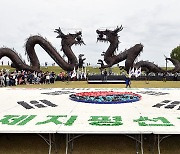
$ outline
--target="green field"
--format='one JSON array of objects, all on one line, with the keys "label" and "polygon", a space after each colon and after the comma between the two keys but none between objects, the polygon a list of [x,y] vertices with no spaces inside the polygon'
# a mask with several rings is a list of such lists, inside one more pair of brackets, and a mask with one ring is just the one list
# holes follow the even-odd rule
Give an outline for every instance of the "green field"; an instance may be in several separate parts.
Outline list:
[{"label": "green field", "polygon": [[[48,72],[46,71],[50,72],[52,71],[56,73],[57,74],[58,74],[63,71],[64,71],[61,67],[57,66],[48,66],[47,68],[43,66],[42,65],[40,69],[44,72]],[[97,67],[93,67],[89,66],[87,67],[86,68],[87,72],[89,73],[100,74],[100,70],[98,66]],[[5,65],[4,66],[0,66],[0,70],[5,69],[9,69],[7,70],[13,71],[16,69],[11,67],[12,66]],[[117,73],[115,74],[120,74],[121,71],[120,71],[118,67],[112,67],[112,72]]]},{"label": "green field", "polygon": [[[88,84],[87,81],[70,81],[68,82],[56,81],[55,84],[40,84],[22,85],[15,86],[12,88],[125,88],[125,84]],[[149,84],[146,84],[145,81],[131,81],[131,87],[134,88],[180,88],[180,81],[169,81],[165,82],[161,81],[150,81]]]},{"label": "green field", "polygon": [[[53,71],[54,72],[57,74],[58,74],[63,71],[64,71],[61,67],[57,66],[48,66],[47,68],[43,66],[42,65],[40,69],[44,72],[48,71],[49,72]],[[100,71],[99,66],[94,67],[90,66],[86,67],[87,72],[89,73],[96,74],[100,74]],[[115,66],[114,66],[111,68],[113,73],[118,74],[119,74],[124,70],[120,70],[119,67]],[[13,71],[16,69],[11,67],[11,66],[6,65],[2,66],[1,64],[0,69],[0,70],[5,69],[9,69],[7,70]],[[167,69],[169,70],[173,68],[169,67]],[[164,68],[163,68],[164,70],[166,69]],[[107,70],[108,72],[108,69]]]}]

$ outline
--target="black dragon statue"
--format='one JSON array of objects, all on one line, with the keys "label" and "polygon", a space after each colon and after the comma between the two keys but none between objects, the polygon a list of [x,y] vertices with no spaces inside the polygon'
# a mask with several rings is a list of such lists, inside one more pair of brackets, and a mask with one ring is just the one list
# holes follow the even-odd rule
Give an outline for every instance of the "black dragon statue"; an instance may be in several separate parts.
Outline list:
[{"label": "black dragon statue", "polygon": [[109,30],[107,29],[103,31],[104,30],[96,30],[96,31],[98,35],[97,41],[109,42],[110,44],[108,48],[104,54],[104,61],[108,64],[106,65],[102,65],[101,63],[101,67],[105,68],[110,67],[116,64],[117,64],[122,61],[126,60],[125,65],[125,70],[127,71],[134,66],[133,65],[133,64],[137,56],[141,53],[143,49],[143,45],[141,44],[137,44],[131,48],[122,52],[117,55],[115,55],[116,50],[118,50],[119,40],[118,32],[122,31],[123,29],[122,24],[119,28],[118,26],[115,30]]},{"label": "black dragon statue", "polygon": [[51,43],[39,35],[31,36],[27,39],[27,41],[25,45],[25,49],[30,61],[30,66],[25,63],[15,51],[9,48],[4,47],[0,48],[0,59],[5,56],[9,58],[12,62],[14,67],[19,70],[39,71],[40,71],[40,65],[39,60],[36,54],[35,49],[35,45],[40,45],[49,55],[60,67],[66,71],[71,71],[76,67],[79,65],[76,57],[71,48],[71,46],[75,44],[75,45],[79,44],[80,45],[84,44],[83,40],[82,39],[82,33],[81,31],[77,32],[74,34],[70,34],[70,33],[65,35],[61,30],[60,28],[54,30],[54,32],[58,33],[58,34],[57,38],[61,38],[61,40],[62,50],[67,57],[68,58],[68,62],[65,61],[57,51],[51,44]]},{"label": "black dragon statue", "polygon": [[141,66],[142,70],[143,70],[150,73],[150,72],[159,73],[164,73],[167,71],[165,70],[164,70],[160,67],[152,62],[146,61],[140,61],[134,64],[135,69],[136,68],[140,68]]},{"label": "black dragon statue", "polygon": [[103,60],[99,59],[97,64],[101,64],[100,68],[105,68],[110,67],[120,62],[125,60],[125,65],[124,69],[128,72],[130,68],[134,68],[133,67],[137,68],[142,67],[142,70],[149,71],[147,72],[152,72],[156,73],[161,72],[161,73],[170,72],[174,73],[180,71],[180,62],[174,59],[170,58],[166,58],[166,60],[168,60],[172,62],[174,64],[175,68],[172,70],[167,70],[169,71],[164,70],[160,67],[152,62],[146,61],[140,61],[136,63],[133,63],[143,50],[143,45],[141,44],[137,44],[129,49],[126,50],[116,55],[116,50],[118,50],[119,40],[118,32],[122,31],[123,29],[122,24],[121,26],[116,28],[113,30],[107,30],[109,29],[103,30],[96,30],[97,34],[98,34],[97,41],[107,42],[111,43],[110,44],[107,50],[103,53],[104,57],[104,61],[106,62],[106,66],[103,62]]},{"label": "black dragon statue", "polygon": [[166,60],[168,60],[172,62],[172,63],[175,67],[171,70],[167,70],[167,72],[176,73],[176,72],[180,72],[180,62],[178,60],[171,58],[166,58]]}]

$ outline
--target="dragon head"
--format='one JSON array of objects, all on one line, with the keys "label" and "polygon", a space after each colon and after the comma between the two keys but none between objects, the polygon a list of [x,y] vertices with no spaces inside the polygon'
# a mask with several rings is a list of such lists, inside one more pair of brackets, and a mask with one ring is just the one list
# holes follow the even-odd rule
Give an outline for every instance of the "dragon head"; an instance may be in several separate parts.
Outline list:
[{"label": "dragon head", "polygon": [[119,32],[123,30],[122,24],[119,28],[118,26],[115,30],[107,30],[109,29],[103,30],[96,30],[97,35],[98,33],[97,41],[111,42],[109,43],[111,43],[115,41],[118,41],[118,36],[119,38],[118,33]]},{"label": "dragon head", "polygon": [[61,38],[62,40],[62,45],[65,44],[69,46],[72,46],[73,44],[77,45],[78,43],[80,45],[85,44],[83,40],[82,39],[82,32],[81,31],[74,33],[76,34],[72,34],[70,33],[65,35],[61,30],[59,26],[59,29],[55,29],[54,33],[55,32],[59,34],[58,35],[56,38]]}]

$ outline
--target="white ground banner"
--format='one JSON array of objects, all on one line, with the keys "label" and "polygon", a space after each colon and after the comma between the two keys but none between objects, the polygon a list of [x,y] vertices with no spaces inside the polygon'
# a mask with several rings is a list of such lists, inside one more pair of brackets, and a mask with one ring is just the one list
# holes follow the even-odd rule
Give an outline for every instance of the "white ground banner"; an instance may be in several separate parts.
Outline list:
[{"label": "white ground banner", "polygon": [[86,134],[90,133],[127,134],[147,134],[151,133],[158,134],[180,134],[180,89],[142,89],[144,88],[136,89],[102,89],[82,88],[78,89],[71,88],[59,89],[61,88],[45,89],[28,89],[2,88],[0,91],[0,133],[82,133]]}]

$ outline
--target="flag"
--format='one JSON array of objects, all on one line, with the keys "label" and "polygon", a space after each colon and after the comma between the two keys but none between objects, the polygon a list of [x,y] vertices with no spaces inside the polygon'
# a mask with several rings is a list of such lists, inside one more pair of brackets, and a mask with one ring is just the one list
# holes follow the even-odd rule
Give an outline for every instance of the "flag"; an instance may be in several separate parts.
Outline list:
[{"label": "flag", "polygon": [[87,74],[86,69],[86,68],[85,66],[84,73],[84,78],[86,79]]},{"label": "flag", "polygon": [[84,71],[83,73],[83,68],[82,66],[81,75],[81,79],[83,79],[83,75]]},{"label": "flag", "polygon": [[71,77],[72,78],[76,77],[76,73],[75,66],[72,74]]},{"label": "flag", "polygon": [[78,67],[76,76],[77,78],[78,80],[79,78],[79,67]]},{"label": "flag", "polygon": [[139,69],[136,68],[135,75],[135,77],[139,77],[141,74],[141,67],[137,68]]},{"label": "flag", "polygon": [[142,72],[141,70],[141,66],[138,70],[138,76],[140,76]]},{"label": "flag", "polygon": [[130,67],[129,72],[129,77],[130,77],[135,74],[134,67],[131,69]]},{"label": "flag", "polygon": [[138,69],[136,68],[134,72],[135,77],[137,78],[138,76]]}]

